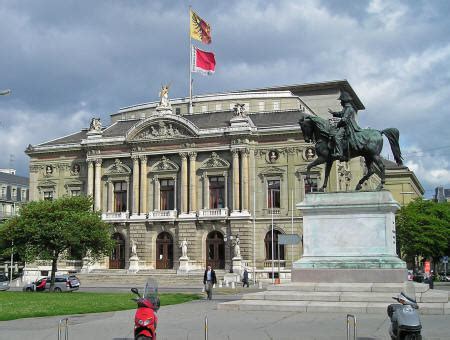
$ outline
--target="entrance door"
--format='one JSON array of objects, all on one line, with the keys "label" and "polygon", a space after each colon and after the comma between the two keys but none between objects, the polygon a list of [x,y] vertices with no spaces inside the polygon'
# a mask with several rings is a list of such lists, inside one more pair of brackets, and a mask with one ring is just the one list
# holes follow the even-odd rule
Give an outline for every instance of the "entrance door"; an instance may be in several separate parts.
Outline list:
[{"label": "entrance door", "polygon": [[223,237],[221,233],[217,231],[212,231],[214,232],[209,233],[206,240],[206,250],[207,254],[206,266],[210,265],[214,269],[225,269],[225,247]]},{"label": "entrance door", "polygon": [[158,235],[156,242],[156,269],[173,269],[173,240],[171,235],[167,232],[163,232]]},{"label": "entrance door", "polygon": [[115,241],[115,245],[110,256],[109,263],[109,268],[112,269],[124,269],[125,267],[125,243],[124,239],[120,233],[115,233],[112,238]]}]

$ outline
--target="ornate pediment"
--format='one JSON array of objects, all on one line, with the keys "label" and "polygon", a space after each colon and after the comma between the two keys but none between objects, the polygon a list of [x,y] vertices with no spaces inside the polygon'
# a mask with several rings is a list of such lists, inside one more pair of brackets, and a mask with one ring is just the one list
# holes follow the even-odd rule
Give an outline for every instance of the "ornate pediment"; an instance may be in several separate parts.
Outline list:
[{"label": "ornate pediment", "polygon": [[287,171],[284,169],[279,167],[273,166],[272,167],[268,167],[259,172],[259,178],[260,176],[261,180],[264,180],[265,177],[277,176],[281,178],[282,180],[284,173]]},{"label": "ornate pediment", "polygon": [[179,166],[175,163],[169,159],[168,159],[164,156],[163,156],[160,161],[159,161],[153,165],[150,171],[153,172],[176,172],[179,170]]},{"label": "ornate pediment", "polygon": [[114,164],[113,164],[106,169],[105,174],[105,175],[109,176],[120,175],[130,175],[132,171],[131,170],[129,167],[121,162],[120,159],[116,159]]},{"label": "ornate pediment", "polygon": [[143,140],[175,139],[180,138],[186,138],[194,136],[185,128],[180,125],[170,121],[166,121],[160,120],[161,121],[156,121],[138,133],[137,134],[134,139]]},{"label": "ornate pediment", "polygon": [[38,188],[49,188],[54,187],[56,186],[56,182],[49,180],[45,180],[38,182]]},{"label": "ornate pediment", "polygon": [[200,169],[216,169],[218,168],[223,169],[227,169],[230,167],[230,163],[227,161],[221,158],[220,157],[217,153],[213,152],[209,158],[202,162]]}]

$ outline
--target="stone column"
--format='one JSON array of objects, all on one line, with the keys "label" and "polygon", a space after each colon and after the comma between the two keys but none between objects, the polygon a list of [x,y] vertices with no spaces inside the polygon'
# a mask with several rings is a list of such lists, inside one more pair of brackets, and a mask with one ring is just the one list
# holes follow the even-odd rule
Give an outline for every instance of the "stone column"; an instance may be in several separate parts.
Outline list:
[{"label": "stone column", "polygon": [[233,171],[233,207],[233,211],[237,212],[238,211],[240,210],[240,202],[239,181],[239,155],[238,150],[234,149],[233,151],[232,149],[233,157],[233,165],[232,163]]},{"label": "stone column", "polygon": [[147,186],[147,156],[140,156],[141,165],[140,172],[141,177],[140,204],[140,213],[145,215],[148,211],[147,206],[147,197],[148,193]]},{"label": "stone column", "polygon": [[177,175],[175,175],[173,176],[174,184],[174,210],[177,211],[177,196],[178,198],[177,193]]},{"label": "stone column", "polygon": [[114,184],[110,178],[107,183],[108,183],[108,207],[107,211],[109,212],[113,212],[114,206]]},{"label": "stone column", "polygon": [[95,162],[95,189],[94,193],[95,197],[94,202],[94,209],[96,210],[100,210],[101,208],[101,171],[102,159],[96,159]]},{"label": "stone column", "polygon": [[242,199],[242,210],[248,211],[249,209],[248,205],[249,201],[249,164],[248,160],[249,152],[248,148],[241,151],[242,161],[242,194],[243,192]]},{"label": "stone column", "polygon": [[203,182],[203,203],[203,209],[209,209],[209,180],[207,174],[207,172],[205,171],[202,176]]},{"label": "stone column", "polygon": [[133,215],[138,214],[139,208],[139,158],[136,154],[132,156],[133,162],[133,198],[132,213]]},{"label": "stone column", "polygon": [[226,171],[223,173],[225,186],[224,204],[224,208],[227,209],[228,209],[228,172]]},{"label": "stone column", "polygon": [[187,213],[188,207],[188,186],[187,165],[187,154],[185,153],[180,153],[181,161],[181,213]]},{"label": "stone column", "polygon": [[190,186],[190,212],[194,214],[197,210],[196,199],[197,198],[196,191],[196,159],[197,153],[195,152],[190,152],[189,155],[190,162],[189,166]]},{"label": "stone column", "polygon": [[252,194],[256,191],[255,182],[255,178],[256,174],[255,167],[255,150],[250,148],[249,153],[250,151],[249,158],[249,210],[253,211],[255,206],[254,198],[255,198],[254,194]]},{"label": "stone column", "polygon": [[94,187],[94,164],[92,160],[88,160],[90,161],[87,161],[88,165],[88,169],[87,188],[87,195],[93,197]]},{"label": "stone column", "polygon": [[155,211],[159,211],[160,209],[160,183],[159,178],[156,174],[154,177],[155,193],[155,205],[154,209]]}]

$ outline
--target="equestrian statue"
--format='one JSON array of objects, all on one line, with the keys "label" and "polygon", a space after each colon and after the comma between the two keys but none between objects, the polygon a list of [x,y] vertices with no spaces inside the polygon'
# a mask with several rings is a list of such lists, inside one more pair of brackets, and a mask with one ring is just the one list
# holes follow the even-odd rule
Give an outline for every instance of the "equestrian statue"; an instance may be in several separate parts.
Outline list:
[{"label": "equestrian statue", "polygon": [[328,181],[331,168],[334,161],[348,161],[355,157],[363,157],[367,168],[367,172],[361,179],[356,186],[356,190],[360,190],[364,182],[375,173],[375,164],[380,172],[381,182],[376,190],[381,190],[385,182],[385,168],[380,155],[383,145],[383,134],[387,137],[397,165],[402,166],[402,157],[399,142],[399,131],[395,128],[390,128],[380,131],[373,129],[361,129],[356,122],[355,116],[357,111],[352,98],[347,92],[342,91],[339,98],[343,110],[338,112],[328,111],[335,117],[341,118],[336,126],[327,120],[314,115],[310,115],[302,117],[299,122],[305,141],[315,143],[315,147],[317,158],[307,165],[307,173],[308,175],[312,167],[325,163],[325,177],[322,190],[326,188]]}]

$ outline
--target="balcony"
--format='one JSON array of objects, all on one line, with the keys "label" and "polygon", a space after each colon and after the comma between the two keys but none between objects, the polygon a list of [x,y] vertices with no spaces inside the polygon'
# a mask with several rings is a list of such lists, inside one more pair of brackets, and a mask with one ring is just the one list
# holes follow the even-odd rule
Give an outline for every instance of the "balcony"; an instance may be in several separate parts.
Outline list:
[{"label": "balcony", "polygon": [[105,221],[124,221],[128,220],[129,216],[129,213],[127,212],[105,212],[107,213],[102,213],[102,219]]},{"label": "balcony", "polygon": [[198,215],[199,219],[224,219],[228,217],[228,208],[221,208],[217,209],[205,209],[199,210]]},{"label": "balcony", "polygon": [[[286,266],[286,260],[279,260],[275,259],[274,262],[274,268],[277,269],[279,267],[284,269]],[[265,260],[264,263],[264,268],[272,268],[272,260]]]},{"label": "balcony", "polygon": [[274,216],[281,215],[281,208],[265,208],[267,209],[263,209],[264,214],[267,216],[271,216],[273,214]]},{"label": "balcony", "polygon": [[172,221],[176,219],[177,217],[177,210],[153,210],[155,211],[150,211],[148,214],[148,220],[153,221]]}]

